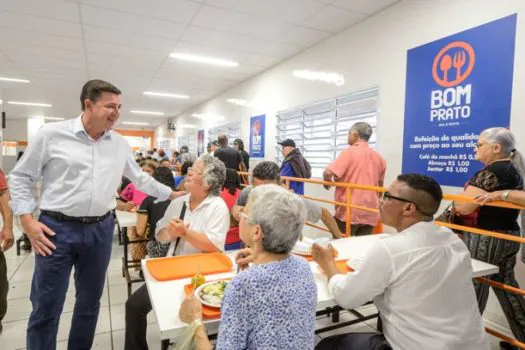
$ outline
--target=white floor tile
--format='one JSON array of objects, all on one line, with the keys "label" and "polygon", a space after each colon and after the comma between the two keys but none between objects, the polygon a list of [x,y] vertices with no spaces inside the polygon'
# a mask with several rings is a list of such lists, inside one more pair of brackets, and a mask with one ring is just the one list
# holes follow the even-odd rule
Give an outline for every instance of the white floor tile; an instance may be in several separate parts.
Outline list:
[{"label": "white floor tile", "polygon": [[[161,342],[160,335],[160,330],[156,324],[151,324],[153,325],[148,325],[147,334],[147,340],[149,349],[160,349]],[[114,349],[117,350],[124,349],[125,334],[124,330],[113,331],[113,341]]]},{"label": "white floor tile", "polygon": [[[111,286],[110,284],[109,289],[110,305],[114,305],[123,304],[127,301],[128,297],[127,290],[127,285],[125,284],[118,284],[120,285],[115,285]],[[143,283],[134,283],[132,286],[132,292],[133,292],[140,287]]]},{"label": "white floor tile", "polygon": [[[93,343],[92,349],[107,350],[112,349],[112,336],[111,332],[106,332],[108,333],[99,334],[95,335]],[[67,350],[67,344],[68,344],[67,340],[63,340],[65,341],[58,342],[57,345],[57,350]]]},{"label": "white floor tile", "polygon": [[[113,331],[125,329],[125,304],[119,304],[115,305],[111,305],[110,309],[111,315],[112,327]],[[148,324],[156,324],[155,314],[152,310],[148,315],[147,320]]]},{"label": "white floor tile", "polygon": [[[109,311],[109,307],[101,307],[96,329],[95,333],[98,334],[104,333],[111,332],[110,316]],[[60,319],[60,323],[58,333],[57,341],[67,340],[69,335],[70,327],[71,329],[72,311],[67,313],[63,313]]]},{"label": "white floor tile", "polygon": [[25,298],[29,298],[30,294],[31,285],[31,281],[28,281],[24,282],[10,283],[9,285],[8,300],[13,299]]},{"label": "white floor tile", "polygon": [[27,298],[23,298],[19,299],[8,300],[8,309],[3,321],[4,322],[8,322],[26,320],[26,324],[32,309],[31,301]]},{"label": "white floor tile", "polygon": [[3,322],[3,331],[0,337],[0,349],[5,350],[13,350],[18,349],[25,348],[26,344],[26,340],[27,320],[21,320],[23,321],[9,322]]}]

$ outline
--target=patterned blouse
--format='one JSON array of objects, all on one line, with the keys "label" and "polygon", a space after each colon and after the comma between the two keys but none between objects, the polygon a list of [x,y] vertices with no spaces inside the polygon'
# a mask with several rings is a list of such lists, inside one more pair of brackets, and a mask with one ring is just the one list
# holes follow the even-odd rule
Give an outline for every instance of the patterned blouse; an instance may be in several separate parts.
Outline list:
[{"label": "patterned blouse", "polygon": [[314,348],[315,317],[317,300],[317,290],[309,264],[302,258],[292,256],[281,261],[253,266],[237,275],[227,287],[222,308],[222,315],[216,349],[232,350],[249,349],[290,349],[305,350]]}]

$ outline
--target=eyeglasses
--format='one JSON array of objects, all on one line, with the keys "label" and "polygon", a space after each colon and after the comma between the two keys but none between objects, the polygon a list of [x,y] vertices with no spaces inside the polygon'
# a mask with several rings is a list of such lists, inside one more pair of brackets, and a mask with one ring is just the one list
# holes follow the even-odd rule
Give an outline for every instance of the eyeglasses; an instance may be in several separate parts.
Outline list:
[{"label": "eyeglasses", "polygon": [[433,217],[434,215],[435,214],[430,214],[422,211],[420,210],[417,204],[410,200],[392,195],[391,195],[388,191],[383,193],[383,199],[385,200],[390,199],[395,200],[406,203],[409,203],[415,206],[416,210],[418,210],[418,211],[426,216]]},{"label": "eyeglasses", "polygon": [[481,148],[481,147],[486,145],[490,145],[492,143],[483,143],[477,142],[476,144],[476,148],[479,148],[477,149]]}]

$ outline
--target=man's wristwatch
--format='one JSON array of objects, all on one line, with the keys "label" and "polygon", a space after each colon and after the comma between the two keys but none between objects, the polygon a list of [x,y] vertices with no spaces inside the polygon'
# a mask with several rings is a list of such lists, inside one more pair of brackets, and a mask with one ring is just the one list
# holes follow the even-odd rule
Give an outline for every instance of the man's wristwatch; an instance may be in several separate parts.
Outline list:
[{"label": "man's wristwatch", "polygon": [[506,191],[504,191],[501,195],[501,197],[503,201],[507,201],[510,195],[510,192],[512,191],[508,190]]}]

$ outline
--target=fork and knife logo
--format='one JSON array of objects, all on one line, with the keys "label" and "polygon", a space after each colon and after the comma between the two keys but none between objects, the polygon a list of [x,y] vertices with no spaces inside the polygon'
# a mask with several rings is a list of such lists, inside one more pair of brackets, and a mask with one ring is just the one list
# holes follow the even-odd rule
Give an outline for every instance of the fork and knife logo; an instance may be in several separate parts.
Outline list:
[{"label": "fork and knife logo", "polygon": [[471,73],[475,63],[475,54],[471,45],[462,41],[455,41],[443,47],[434,59],[432,71],[433,77],[437,84],[446,88],[458,85],[466,79]]}]

